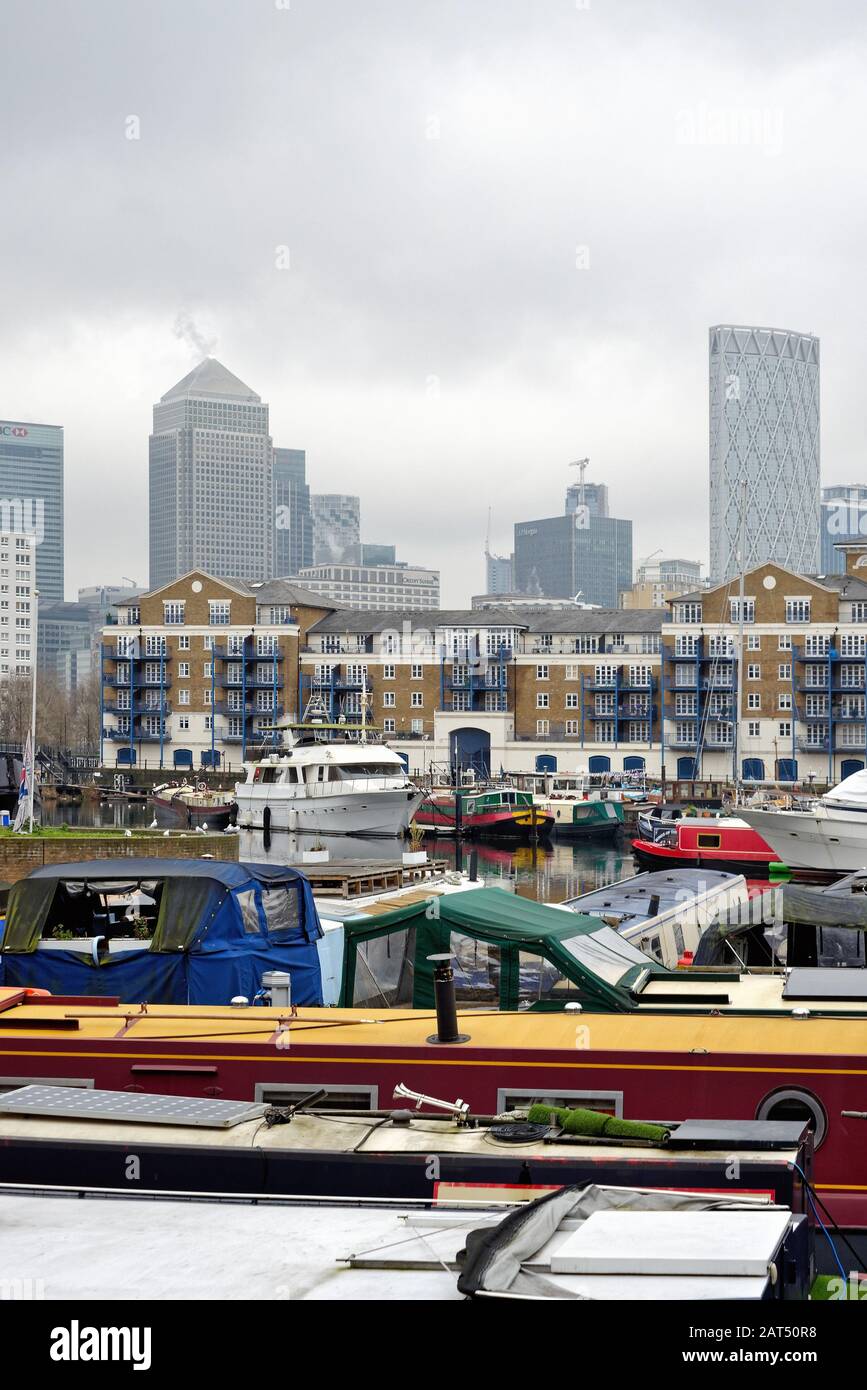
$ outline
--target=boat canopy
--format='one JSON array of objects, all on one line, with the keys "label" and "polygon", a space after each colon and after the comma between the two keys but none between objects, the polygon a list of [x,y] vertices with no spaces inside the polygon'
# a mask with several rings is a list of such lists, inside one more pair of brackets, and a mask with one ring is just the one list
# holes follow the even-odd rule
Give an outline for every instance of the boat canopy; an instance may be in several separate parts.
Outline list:
[{"label": "boat canopy", "polygon": [[[281,970],[290,973],[293,1003],[312,1005],[321,1004],[321,980],[316,940],[323,934],[308,880],[287,866],[205,860],[144,858],[101,860],[42,867],[12,886],[0,952],[0,985],[43,988],[57,994],[108,995],[135,1002],[210,1004],[227,1003],[236,995],[256,996],[264,971]],[[134,931],[143,935],[141,947],[115,951],[94,949],[94,938],[128,937]],[[51,949],[38,950],[40,942],[51,938]],[[130,917],[129,904],[145,909]]]},{"label": "boat canopy", "polygon": [[346,918],[341,1005],[347,1007],[431,1008],[434,1004],[434,965],[428,956],[450,951],[459,1004],[506,1009],[525,1007],[558,1008],[574,1001],[598,1011],[628,1011],[637,1007],[637,992],[650,976],[668,979],[675,975],[637,949],[597,917],[563,911],[497,888],[480,888],[475,891],[428,897],[403,909]]}]

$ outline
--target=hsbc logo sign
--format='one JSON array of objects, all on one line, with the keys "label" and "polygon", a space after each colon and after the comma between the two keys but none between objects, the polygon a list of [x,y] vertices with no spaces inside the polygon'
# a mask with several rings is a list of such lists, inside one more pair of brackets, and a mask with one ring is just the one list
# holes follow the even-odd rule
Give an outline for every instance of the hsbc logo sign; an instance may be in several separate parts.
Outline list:
[{"label": "hsbc logo sign", "polygon": [[28,436],[28,430],[25,426],[13,425],[5,425],[0,425],[0,436],[9,436],[19,438],[23,438]]}]

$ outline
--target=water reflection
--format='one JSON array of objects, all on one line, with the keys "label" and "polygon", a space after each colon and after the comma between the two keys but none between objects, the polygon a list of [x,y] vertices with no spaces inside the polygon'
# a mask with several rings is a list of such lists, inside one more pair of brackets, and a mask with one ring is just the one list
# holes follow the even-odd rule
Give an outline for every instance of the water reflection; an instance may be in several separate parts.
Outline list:
[{"label": "water reflection", "polygon": [[[480,843],[457,845],[452,838],[433,839],[426,836],[425,847],[431,857],[445,861],[450,868],[470,866],[470,855],[477,854],[478,872],[487,882],[509,881],[519,895],[544,901],[558,901],[598,888],[636,872],[626,837],[607,843],[582,843],[555,839],[546,844],[509,847]],[[101,804],[88,802],[76,807],[45,807],[44,823],[124,829],[149,827],[154,815],[149,805],[110,801]],[[243,830],[238,833],[240,859],[303,866],[303,852],[313,848],[317,841],[316,835],[275,832],[266,848],[261,831]],[[406,845],[392,838],[328,836],[326,842],[331,861],[379,862],[396,860]]]}]

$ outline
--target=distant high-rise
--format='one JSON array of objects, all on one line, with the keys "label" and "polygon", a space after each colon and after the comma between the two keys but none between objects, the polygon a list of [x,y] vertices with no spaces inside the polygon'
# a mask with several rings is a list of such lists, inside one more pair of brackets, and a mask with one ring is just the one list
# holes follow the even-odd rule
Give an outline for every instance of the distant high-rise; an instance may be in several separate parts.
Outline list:
[{"label": "distant high-rise", "polygon": [[362,543],[361,550],[361,564],[365,566],[396,565],[396,546],[376,543]]},{"label": "distant high-rise", "polygon": [[311,502],[313,533],[313,562],[315,566],[337,563],[357,564],[361,563],[360,510],[360,499],[356,496],[340,494],[311,494]]},{"label": "distant high-rise", "polygon": [[511,593],[513,589],[513,556],[498,556],[488,551],[485,555],[486,567],[486,594],[502,594]]},{"label": "distant high-rise", "polygon": [[213,358],[207,358],[163,396],[153,410],[154,426],[150,441],[150,588],[158,587],[197,567],[216,577],[264,580],[273,575],[274,520],[273,467],[268,408],[257,394]]},{"label": "distant high-rise", "polygon": [[717,325],[709,330],[710,389],[710,568],[712,582],[722,582],[739,572],[738,545],[741,514],[744,510],[744,567],[748,569],[771,560],[799,573],[815,573],[819,562],[820,452],[819,338],[791,331]]},{"label": "distant high-rise", "polygon": [[609,516],[606,485],[585,483],[571,486],[567,491],[565,515],[516,524],[514,530],[513,589],[522,594],[574,598],[580,595],[581,602],[610,608],[618,607],[620,592],[632,584],[632,521]]},{"label": "distant high-rise", "polygon": [[313,563],[313,531],[310,492],[306,479],[306,451],[276,447],[274,451],[274,573],[277,578],[295,574],[303,567]]},{"label": "distant high-rise", "polygon": [[64,597],[64,439],[62,427],[28,422],[0,421],[0,531],[33,537],[35,545],[36,567],[36,586],[42,599],[61,602]]},{"label": "distant high-rise", "polygon": [[819,573],[824,574],[846,573],[846,556],[842,551],[835,549],[836,544],[863,542],[867,536],[867,485],[859,484],[827,486],[821,491],[821,521]]}]

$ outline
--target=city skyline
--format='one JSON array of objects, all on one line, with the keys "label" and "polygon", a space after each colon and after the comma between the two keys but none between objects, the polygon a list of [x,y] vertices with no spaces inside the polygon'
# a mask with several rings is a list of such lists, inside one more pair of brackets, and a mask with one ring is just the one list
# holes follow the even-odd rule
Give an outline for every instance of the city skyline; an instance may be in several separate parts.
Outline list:
[{"label": "city skyline", "polygon": [[[858,164],[863,91],[853,79],[867,45],[867,15],[838,3],[833,24],[805,3],[757,8],[735,0],[712,43],[689,5],[674,2],[659,16],[632,0],[610,7],[438,6],[435,14],[413,13],[387,0],[369,15],[337,0],[327,14],[302,4],[252,16],[232,4],[208,14],[205,61],[191,66],[183,55],[204,40],[195,9],[157,3],[113,25],[113,8],[97,0],[83,12],[18,10],[10,33],[17,59],[0,92],[0,119],[17,132],[5,155],[16,211],[1,231],[10,276],[0,333],[3,416],[64,424],[68,494],[67,592],[126,572],[146,582],[147,469],[142,444],[159,391],[214,352],[269,402],[274,442],[306,450],[309,470],[329,492],[364,495],[365,530],[444,574],[443,601],[461,603],[480,588],[480,547],[493,505],[492,552],[507,553],[513,520],[558,511],[567,462],[586,454],[636,522],[635,555],[683,552],[683,526],[705,539],[707,508],[706,332],[711,323],[793,324],[823,339],[823,483],[864,476],[860,394],[866,359],[857,297],[839,292],[861,272],[861,190],[828,170],[827,150],[843,165]],[[90,539],[110,495],[123,495],[126,522]],[[255,190],[255,213],[227,202],[228,189]],[[214,89],[210,71],[231,62],[233,81]],[[78,209],[57,237],[56,207]],[[177,40],[166,51],[158,36],[167,24]]]}]

